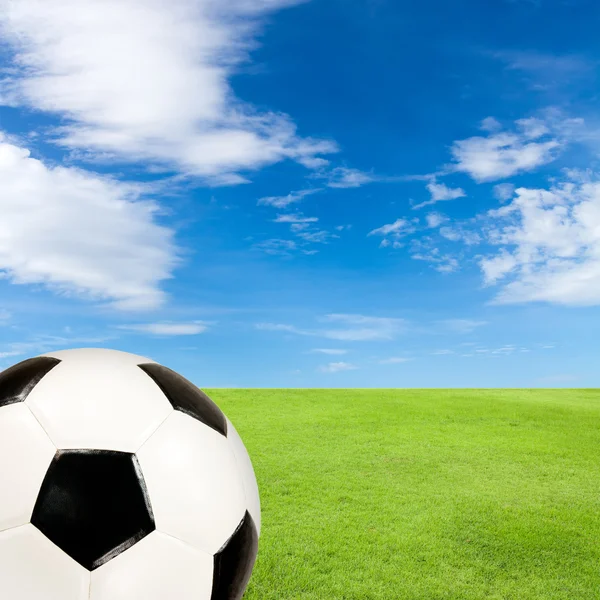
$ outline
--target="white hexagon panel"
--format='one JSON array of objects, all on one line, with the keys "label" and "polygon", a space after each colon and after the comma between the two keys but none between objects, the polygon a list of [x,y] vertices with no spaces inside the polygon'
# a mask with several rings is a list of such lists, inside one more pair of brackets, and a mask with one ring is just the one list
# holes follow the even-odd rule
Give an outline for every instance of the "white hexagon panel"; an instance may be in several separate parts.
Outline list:
[{"label": "white hexagon panel", "polygon": [[75,562],[31,524],[28,524],[0,532],[0,597],[7,600],[89,600],[90,572]]},{"label": "white hexagon panel", "polygon": [[204,600],[240,600],[247,585],[257,556],[260,527],[260,501],[252,464],[238,432],[216,404],[197,387],[172,370],[142,356],[103,349],[80,349],[56,352],[25,360],[0,373],[0,513],[0,597],[12,600],[162,600],[169,598]]},{"label": "white hexagon panel", "polygon": [[[246,509],[243,486],[230,444],[225,436],[181,412],[174,411],[136,454],[150,495],[157,529],[187,542],[200,550],[213,554],[218,551],[243,517]],[[192,513],[196,516],[191,523],[188,517]],[[196,477],[190,478],[190,473],[194,473]]]},{"label": "white hexagon panel", "polygon": [[145,600],[161,600],[173,598],[179,600],[211,600],[213,575],[213,556],[199,551],[177,539],[162,533],[155,531],[130,549],[91,573],[90,600],[130,600],[139,598]]},{"label": "white hexagon panel", "polygon": [[142,357],[120,352],[101,349],[83,349],[74,354],[64,351],[43,355],[60,360],[59,364],[50,371],[31,392],[25,401],[57,447],[61,449],[90,448],[134,452],[172,411],[172,407],[160,390],[141,370],[136,368],[137,364],[152,362]]},{"label": "white hexagon panel", "polygon": [[29,523],[42,481],[55,453],[56,449],[39,423],[23,401],[0,407],[0,482],[1,486],[0,515],[0,531],[23,524]]},{"label": "white hexagon panel", "polygon": [[231,446],[241,477],[244,490],[247,508],[254,521],[259,535],[261,527],[261,517],[259,492],[256,478],[250,457],[237,431],[229,419],[227,419],[227,437],[231,444]]}]

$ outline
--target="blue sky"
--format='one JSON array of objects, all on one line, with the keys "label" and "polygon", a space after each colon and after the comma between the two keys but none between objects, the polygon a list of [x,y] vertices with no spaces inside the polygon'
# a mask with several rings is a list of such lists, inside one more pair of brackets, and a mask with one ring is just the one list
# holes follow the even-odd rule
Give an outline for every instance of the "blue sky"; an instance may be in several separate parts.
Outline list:
[{"label": "blue sky", "polygon": [[600,6],[587,0],[418,0],[226,0],[62,0],[45,4],[30,0],[0,0],[0,368],[48,350],[86,346],[109,347],[150,356],[205,387],[591,387],[599,385],[596,364],[600,295],[600,121],[597,116]]}]

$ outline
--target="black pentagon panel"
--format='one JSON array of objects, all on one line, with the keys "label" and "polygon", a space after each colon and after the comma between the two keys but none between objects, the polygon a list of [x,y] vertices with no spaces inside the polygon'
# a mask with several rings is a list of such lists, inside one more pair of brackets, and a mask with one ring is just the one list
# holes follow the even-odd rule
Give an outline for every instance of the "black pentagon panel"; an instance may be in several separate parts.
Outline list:
[{"label": "black pentagon panel", "polygon": [[247,510],[240,524],[233,535],[214,557],[213,586],[211,600],[240,600],[248,584],[256,558],[258,549],[258,536],[256,527],[250,514]]},{"label": "black pentagon panel", "polygon": [[123,452],[96,450],[59,450],[54,457],[43,482],[30,520],[45,536],[81,565],[91,571],[132,546],[155,529],[155,524],[145,485],[135,455]]},{"label": "black pentagon panel", "polygon": [[193,417],[224,436],[227,436],[227,425],[225,416],[218,406],[201,390],[185,378],[169,368],[153,363],[138,365],[160,388],[172,405],[174,409]]},{"label": "black pentagon panel", "polygon": [[59,359],[48,357],[37,357],[22,361],[8,368],[0,373],[0,407],[14,403],[23,402],[38,383],[51,369],[61,362]]}]

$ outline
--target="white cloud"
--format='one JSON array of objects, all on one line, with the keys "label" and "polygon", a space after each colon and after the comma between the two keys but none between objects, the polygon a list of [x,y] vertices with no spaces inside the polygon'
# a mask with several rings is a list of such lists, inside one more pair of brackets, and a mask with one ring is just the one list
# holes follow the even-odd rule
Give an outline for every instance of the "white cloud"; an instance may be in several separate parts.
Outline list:
[{"label": "white cloud", "polygon": [[511,199],[514,193],[515,188],[514,184],[510,183],[502,183],[494,186],[493,189],[493,193],[495,198],[502,202],[507,201]]},{"label": "white cloud", "polygon": [[445,201],[452,200],[466,196],[465,191],[461,188],[451,188],[442,183],[431,182],[426,186],[431,195],[431,199],[417,204],[412,207],[415,210],[426,206],[434,204],[440,201]]},{"label": "white cloud", "polygon": [[333,188],[355,188],[379,180],[378,176],[355,169],[343,167],[337,167],[329,172],[327,175],[328,179],[327,186]]},{"label": "white cloud", "polygon": [[438,321],[443,327],[453,332],[460,333],[470,333],[477,328],[487,324],[486,321],[470,319],[446,319]]},{"label": "white cloud", "polygon": [[502,248],[497,255],[490,258],[482,258],[479,263],[484,275],[485,284],[488,285],[496,283],[499,280],[515,269],[518,263],[517,259],[503,248]]},{"label": "white cloud", "polygon": [[200,321],[196,321],[189,323],[181,323],[163,322],[140,324],[124,325],[116,327],[125,330],[133,331],[155,335],[164,336],[195,335],[205,332],[208,327],[207,323]]},{"label": "white cloud", "polygon": [[380,227],[369,232],[366,236],[373,236],[375,235],[384,237],[379,246],[384,248],[391,246],[396,249],[402,247],[403,245],[400,241],[400,239],[415,232],[416,230],[414,223],[418,222],[418,219],[414,219],[410,221],[400,218],[390,224],[387,224]]},{"label": "white cloud", "polygon": [[448,217],[438,212],[431,212],[426,215],[426,221],[428,227],[433,228],[437,227],[448,220]]},{"label": "white cloud", "polygon": [[439,231],[440,235],[445,238],[452,241],[460,241],[461,237],[460,233],[456,230],[450,227],[442,227]]},{"label": "white cloud", "polygon": [[406,320],[398,318],[373,317],[356,314],[330,314],[325,316],[324,321],[341,323],[346,325],[346,328],[336,329],[328,329],[323,331],[323,335],[330,339],[354,341],[366,341],[389,340],[394,339],[397,335],[405,330],[407,324]]},{"label": "white cloud", "polygon": [[290,256],[292,252],[298,249],[297,243],[293,240],[277,239],[275,238],[254,244],[254,248],[258,249],[268,254],[273,255]]},{"label": "white cloud", "polygon": [[319,220],[315,217],[305,217],[299,214],[284,214],[282,215],[277,215],[276,219],[274,219],[274,222],[283,223],[298,224],[302,224],[316,222]]},{"label": "white cloud", "polygon": [[522,131],[523,136],[528,139],[535,139],[551,133],[550,129],[542,119],[532,117],[530,118],[525,118],[517,120],[515,123]]},{"label": "white cloud", "polygon": [[[442,254],[439,248],[434,248],[415,251],[411,254],[411,258],[415,260],[420,260],[426,262],[433,263],[433,268],[439,272],[444,273],[449,273],[457,271],[460,267],[458,259],[448,254]],[[420,247],[417,244],[412,249]]]},{"label": "white cloud", "polygon": [[321,191],[321,188],[314,188],[312,189],[308,189],[292,192],[285,196],[276,196],[260,198],[257,203],[259,205],[269,205],[278,208],[285,208],[291,204],[299,202],[308,195],[311,195]]},{"label": "white cloud", "polygon": [[[546,91],[562,87],[579,79],[586,78],[593,73],[597,65],[594,61],[591,61],[580,55],[574,54],[553,54],[534,51],[502,51],[493,53],[494,57],[505,62],[508,69],[520,72],[527,76],[530,86],[539,91]],[[528,0],[539,5],[542,0]]]},{"label": "white cloud", "polygon": [[431,195],[431,198],[433,202],[451,200],[463,197],[467,194],[460,188],[450,188],[444,184],[438,184],[432,182],[426,186]]},{"label": "white cloud", "polygon": [[491,116],[483,119],[480,124],[480,129],[484,131],[491,132],[499,131],[502,127],[498,120]]},{"label": "white cloud", "polygon": [[492,181],[508,177],[523,172],[530,171],[554,160],[561,144],[555,139],[544,141],[532,141],[527,134],[528,130],[526,125],[520,133],[497,132],[486,137],[477,136],[454,142],[451,148],[451,153],[455,162],[454,167],[455,171],[466,173],[476,181],[481,182]]},{"label": "white cloud", "polygon": [[3,324],[10,319],[12,315],[9,311],[4,309],[0,309],[0,324]]},{"label": "white cloud", "polygon": [[515,303],[537,301],[576,306],[588,306],[600,304],[600,182],[578,183],[564,182],[549,189],[518,188],[513,203],[487,213],[499,223],[489,232],[490,243],[501,246],[496,254],[482,258],[480,263],[487,285],[503,280],[507,281],[495,298],[494,303]]},{"label": "white cloud", "polygon": [[255,324],[255,327],[260,330],[277,331],[282,331],[304,335],[308,335],[309,333],[292,325],[271,323],[265,322],[267,323],[259,323]]},{"label": "white cloud", "polygon": [[355,370],[359,368],[354,365],[344,362],[333,362],[319,368],[320,371],[328,373],[334,373],[351,370]]},{"label": "white cloud", "polygon": [[161,282],[171,277],[171,272],[179,262],[171,230],[155,223],[155,215],[160,214],[160,207],[154,202],[140,199],[148,188],[141,184],[128,183],[75,168],[51,167],[31,157],[28,150],[10,142],[8,137],[0,131],[0,269],[13,284],[41,284],[60,293],[110,302],[117,309],[139,309],[156,308],[164,302],[165,294],[158,288]]},{"label": "white cloud", "polygon": [[[321,243],[325,244],[332,240],[340,236],[325,230],[315,229],[311,229],[311,224],[318,222],[318,218],[314,217],[305,217],[298,213],[294,214],[290,214],[278,215],[274,222],[285,223],[290,224],[290,230],[306,244],[315,243]],[[303,249],[300,251],[309,252]]]},{"label": "white cloud", "polygon": [[310,352],[319,353],[330,355],[342,355],[347,353],[347,350],[343,349],[334,349],[321,348],[317,349],[314,349]]},{"label": "white cloud", "polygon": [[481,237],[477,232],[449,227],[442,227],[438,230],[441,236],[451,241],[461,241],[468,245],[474,245],[481,242]]},{"label": "white cloud", "polygon": [[431,354],[436,355],[445,355],[454,354],[454,351],[447,349],[440,349],[442,350],[437,350],[431,353]]},{"label": "white cloud", "polygon": [[214,0],[61,0],[46,3],[37,0],[0,0],[0,25],[4,42],[10,44],[16,55],[11,70],[0,86],[0,101],[13,106],[25,106],[65,118],[65,125],[54,130],[54,139],[59,144],[103,160],[147,161],[221,184],[241,183],[237,171],[255,169],[290,158],[313,169],[326,164],[317,156],[338,151],[335,142],[297,137],[295,125],[287,115],[258,112],[235,97],[228,80],[254,49],[261,19],[269,12],[298,2],[287,0],[232,0],[225,2]]},{"label": "white cloud", "polygon": [[333,234],[325,230],[321,230],[305,231],[296,231],[297,236],[303,240],[308,243],[328,243],[330,239],[340,237],[336,234]]},{"label": "white cloud", "polygon": [[391,358],[385,359],[380,361],[380,364],[398,364],[406,362],[407,362],[413,359],[410,358],[402,357],[389,357]]},{"label": "white cloud", "polygon": [[357,314],[336,314],[327,314],[318,320],[325,323],[337,323],[343,326],[336,328],[325,327],[306,329],[287,324],[267,323],[259,323],[255,325],[260,330],[282,331],[299,335],[313,336],[342,341],[377,341],[392,340],[407,329],[407,320],[396,318],[374,317]]},{"label": "white cloud", "polygon": [[113,340],[117,337],[112,335],[94,336],[77,336],[69,337],[49,335],[39,335],[28,341],[7,343],[4,346],[7,350],[0,352],[0,358],[25,355],[34,355],[54,350],[65,346],[74,347],[81,345],[89,346],[103,344],[108,341]]}]

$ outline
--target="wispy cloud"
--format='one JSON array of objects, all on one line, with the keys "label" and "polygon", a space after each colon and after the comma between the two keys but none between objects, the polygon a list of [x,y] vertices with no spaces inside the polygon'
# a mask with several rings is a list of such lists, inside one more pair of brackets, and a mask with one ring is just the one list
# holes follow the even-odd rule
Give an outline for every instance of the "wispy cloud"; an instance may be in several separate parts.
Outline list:
[{"label": "wispy cloud", "polygon": [[438,322],[442,327],[450,331],[458,333],[469,333],[482,326],[487,324],[487,321],[470,319],[446,319],[438,321]]},{"label": "wispy cloud", "polygon": [[169,278],[180,261],[173,239],[173,231],[157,223],[156,219],[162,208],[154,201],[142,199],[148,188],[142,184],[127,183],[76,168],[52,167],[30,156],[29,150],[14,143],[8,136],[0,132],[0,193],[4,234],[0,238],[0,268],[14,284],[40,284],[63,294],[107,302],[116,309],[137,310],[156,308],[167,299],[159,284]]},{"label": "wispy cloud", "polygon": [[322,191],[322,188],[313,188],[291,192],[285,196],[273,196],[260,198],[257,203],[259,205],[269,205],[278,208],[284,208],[292,204],[298,203],[305,197]]},{"label": "wispy cloud", "polygon": [[265,253],[270,255],[287,256],[292,256],[294,252],[298,249],[297,243],[293,240],[273,238],[254,244],[253,247],[264,252]]},{"label": "wispy cloud", "polygon": [[204,332],[208,329],[209,323],[202,321],[193,321],[195,322],[187,323],[161,322],[140,324],[122,325],[116,327],[119,329],[160,336],[169,336],[196,335]]},{"label": "wispy cloud", "polygon": [[70,336],[70,337],[50,335],[38,335],[26,341],[12,342],[1,344],[0,347],[5,348],[0,353],[0,358],[28,355],[33,355],[52,351],[60,348],[69,347],[76,347],[83,344],[84,346],[104,344],[105,342],[115,340],[119,336],[111,335],[89,336]]},{"label": "wispy cloud", "polygon": [[380,364],[398,364],[407,362],[413,360],[412,358],[402,357],[389,357],[391,358],[384,359],[380,361],[379,360]]},{"label": "wispy cloud", "polygon": [[307,244],[328,244],[332,239],[340,238],[338,234],[314,227],[313,226],[319,219],[315,217],[306,217],[299,213],[289,214],[278,215],[274,222],[289,224],[291,233],[302,241],[293,247],[283,248],[287,252],[296,249],[304,253],[311,252],[306,250]]},{"label": "wispy cloud", "polygon": [[442,253],[438,247],[418,250],[419,245],[413,245],[411,256],[412,259],[432,263],[433,268],[439,272],[444,273],[451,273],[456,271],[461,267],[457,258],[447,253]]},{"label": "wispy cloud", "polygon": [[439,226],[448,220],[448,217],[438,212],[431,212],[426,215],[426,220],[428,228],[435,228]]},{"label": "wispy cloud", "polygon": [[257,323],[256,327],[263,330],[280,331],[301,335],[314,336],[343,341],[376,341],[393,340],[407,329],[407,320],[398,318],[375,317],[356,314],[328,314],[318,320],[324,323],[332,323],[342,325],[336,328],[325,327],[315,328],[300,328],[293,325],[272,323]]},{"label": "wispy cloud", "polygon": [[505,202],[511,199],[514,193],[515,185],[509,182],[505,183],[498,184],[493,187],[493,193],[495,198],[502,202]]},{"label": "wispy cloud", "polygon": [[564,54],[555,54],[529,50],[518,50],[516,51],[499,51],[492,53],[493,57],[505,63],[507,69],[522,73],[531,88],[542,91],[559,88],[583,79],[595,79],[594,72],[597,67],[597,62],[589,59],[582,55],[574,53]]},{"label": "wispy cloud", "polygon": [[343,349],[335,349],[321,348],[317,348],[319,349],[314,349],[310,351],[314,353],[319,353],[329,355],[342,355],[347,353],[347,350]]},{"label": "wispy cloud", "polygon": [[443,201],[453,200],[459,198],[467,196],[465,192],[462,188],[451,188],[442,183],[431,182],[426,186],[431,195],[431,199],[412,206],[413,209],[417,209]]},{"label": "wispy cloud", "polygon": [[495,132],[503,128],[499,121],[495,118],[490,116],[483,119],[480,124],[480,129],[484,131],[491,132]]},{"label": "wispy cloud", "polygon": [[318,222],[318,218],[314,217],[305,217],[302,215],[297,213],[295,214],[287,214],[277,215],[276,219],[274,219],[274,222],[280,223],[301,224],[305,224],[309,223]]},{"label": "wispy cloud", "polygon": [[339,372],[352,370],[356,370],[358,367],[352,364],[344,362],[332,362],[318,368],[319,371],[327,373],[335,373]]},{"label": "wispy cloud", "polygon": [[321,169],[309,175],[309,178],[325,180],[326,187],[343,189],[348,188],[356,188],[373,183],[388,183],[414,181],[428,181],[435,177],[435,174],[390,176],[386,175],[379,175],[373,172],[367,172],[359,169],[340,166],[330,169]]},{"label": "wispy cloud", "polygon": [[477,232],[461,228],[462,227],[441,227],[439,230],[439,234],[446,239],[453,241],[461,241],[467,245],[474,245],[479,243],[483,240]]},{"label": "wispy cloud", "polygon": [[327,186],[333,188],[355,188],[378,180],[378,177],[371,173],[368,173],[355,169],[343,167],[337,167],[329,172],[327,176],[328,177]]},{"label": "wispy cloud", "polygon": [[333,141],[299,137],[290,116],[272,113],[259,113],[235,96],[228,80],[240,64],[248,61],[250,51],[255,47],[261,17],[272,11],[298,2],[287,0],[248,1],[238,0],[220,4],[211,0],[138,0],[98,2],[91,0],[63,0],[58,3],[41,3],[35,0],[0,0],[0,24],[5,42],[12,45],[15,54],[12,73],[1,82],[0,101],[13,106],[24,106],[65,117],[66,124],[53,130],[54,142],[79,152],[78,158],[100,161],[145,161],[227,185],[243,182],[237,171],[252,170],[289,158],[314,169],[325,164],[318,156],[339,150]]},{"label": "wispy cloud", "polygon": [[416,228],[414,224],[419,219],[415,219],[410,221],[400,218],[392,223],[384,225],[369,232],[366,236],[380,236],[384,238],[379,246],[386,247],[391,245],[395,248],[402,247],[401,238],[415,232]]}]

